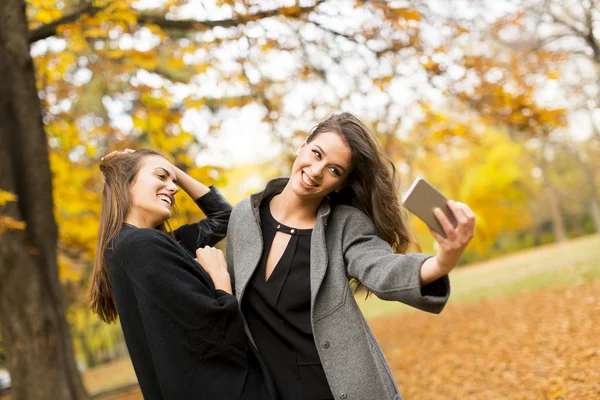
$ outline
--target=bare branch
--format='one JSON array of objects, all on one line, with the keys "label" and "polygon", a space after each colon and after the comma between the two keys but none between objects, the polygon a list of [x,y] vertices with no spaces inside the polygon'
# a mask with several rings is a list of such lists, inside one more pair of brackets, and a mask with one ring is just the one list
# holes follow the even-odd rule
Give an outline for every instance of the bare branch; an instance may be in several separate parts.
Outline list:
[{"label": "bare branch", "polygon": [[566,20],[563,18],[559,16],[549,8],[548,9],[548,14],[552,19],[552,21],[559,25],[561,25],[566,28],[570,31],[577,36],[585,39],[586,35],[586,32],[579,30],[575,25],[570,23]]},{"label": "bare branch", "polygon": [[356,38],[350,35],[339,32],[331,29],[325,26],[318,22],[314,21],[307,21],[310,23],[316,26],[322,30],[331,34],[335,36],[341,37],[357,44],[361,44],[366,45],[365,43],[361,43],[356,40]]}]

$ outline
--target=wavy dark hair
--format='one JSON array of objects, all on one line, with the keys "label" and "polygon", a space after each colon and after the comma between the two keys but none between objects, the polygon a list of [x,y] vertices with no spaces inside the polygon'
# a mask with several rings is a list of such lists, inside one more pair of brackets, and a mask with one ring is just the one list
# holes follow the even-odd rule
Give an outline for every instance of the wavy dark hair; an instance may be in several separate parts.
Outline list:
[{"label": "wavy dark hair", "polygon": [[323,132],[335,132],[348,144],[351,150],[352,170],[340,191],[329,194],[331,204],[347,204],[356,207],[368,216],[374,223],[380,237],[390,244],[395,253],[405,253],[415,242],[413,236],[408,229],[405,220],[405,213],[400,203],[396,168],[391,160],[387,157],[371,132],[359,119],[350,113],[335,114],[314,127],[307,139],[308,144]]},{"label": "wavy dark hair", "polygon": [[[104,177],[104,188],[102,193],[101,210],[98,240],[90,290],[89,294],[90,308],[105,322],[110,323],[116,321],[118,314],[113,292],[104,257],[105,251],[111,249],[112,243],[122,229],[124,221],[130,209],[130,188],[133,183],[142,164],[142,160],[149,156],[163,156],[159,153],[151,149],[141,149],[128,153],[121,153],[104,159],[99,165]],[[171,229],[166,221],[156,228],[166,232]]]}]

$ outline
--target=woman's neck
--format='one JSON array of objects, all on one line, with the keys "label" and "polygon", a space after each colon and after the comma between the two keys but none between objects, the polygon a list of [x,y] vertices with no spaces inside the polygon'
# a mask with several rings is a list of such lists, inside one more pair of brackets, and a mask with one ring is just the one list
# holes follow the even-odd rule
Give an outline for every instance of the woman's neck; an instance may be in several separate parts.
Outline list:
[{"label": "woman's neck", "polygon": [[159,224],[153,220],[149,220],[148,218],[144,218],[140,216],[133,212],[129,212],[126,216],[124,222],[130,225],[134,226],[138,228],[154,228]]},{"label": "woman's neck", "polygon": [[312,228],[316,220],[317,211],[323,199],[303,199],[295,194],[288,183],[281,193],[273,197],[270,203],[270,210],[274,218],[278,221],[289,226],[293,226],[299,229]]}]

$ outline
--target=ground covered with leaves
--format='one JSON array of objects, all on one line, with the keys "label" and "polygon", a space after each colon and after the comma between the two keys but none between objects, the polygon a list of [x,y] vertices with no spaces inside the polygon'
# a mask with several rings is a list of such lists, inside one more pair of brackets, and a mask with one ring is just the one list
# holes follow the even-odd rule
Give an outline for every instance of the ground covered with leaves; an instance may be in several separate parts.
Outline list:
[{"label": "ground covered with leaves", "polygon": [[[433,315],[421,312],[406,312],[369,321],[387,357],[405,400],[543,400],[547,399],[566,400],[600,400],[600,279],[590,283],[530,292],[514,296],[497,298],[466,304],[449,304],[441,315]],[[142,399],[140,392],[129,390],[118,396],[102,397],[123,400]]]},{"label": "ground covered with leaves", "polygon": [[587,284],[531,292],[515,296],[486,300],[469,304],[449,304],[441,315],[431,315],[421,312],[411,312],[369,321],[387,357],[405,400],[466,399],[478,400],[565,399],[600,399],[600,280]]}]

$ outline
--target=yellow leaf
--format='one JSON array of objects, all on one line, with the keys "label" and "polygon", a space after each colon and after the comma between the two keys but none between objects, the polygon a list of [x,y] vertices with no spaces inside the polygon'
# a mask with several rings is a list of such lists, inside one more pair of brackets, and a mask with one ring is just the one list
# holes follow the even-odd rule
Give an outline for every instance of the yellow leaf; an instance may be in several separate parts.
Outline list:
[{"label": "yellow leaf", "polygon": [[547,77],[550,79],[554,80],[558,80],[561,76],[561,72],[557,70],[555,71],[551,71],[547,73]]},{"label": "yellow leaf", "polygon": [[85,35],[88,37],[97,38],[103,38],[107,36],[108,34],[106,29],[96,28],[90,28],[85,31]]},{"label": "yellow leaf", "polygon": [[158,61],[156,55],[151,52],[136,52],[130,57],[133,63],[141,68],[148,70],[152,70],[156,68]]},{"label": "yellow leaf", "polygon": [[110,16],[111,20],[120,21],[124,22],[127,24],[135,24],[137,21],[137,17],[136,13],[130,10],[119,10],[115,12],[113,12]]},{"label": "yellow leaf", "polygon": [[406,21],[417,21],[417,22],[421,20],[421,15],[419,11],[415,9],[407,8],[392,8],[391,10],[396,17],[403,19]]},{"label": "yellow leaf", "polygon": [[8,230],[23,230],[27,227],[26,226],[25,222],[17,220],[8,216],[0,215],[0,234],[1,234]]},{"label": "yellow leaf", "polygon": [[548,398],[553,399],[554,399],[560,396],[562,392],[562,388],[561,390],[560,388],[556,390],[547,394]]},{"label": "yellow leaf", "polygon": [[17,200],[17,196],[12,193],[0,189],[0,206],[2,206],[6,204],[8,202],[16,201]]},{"label": "yellow leaf", "polygon": [[42,23],[49,23],[60,17],[61,14],[59,10],[53,9],[40,9],[35,15],[35,20]]}]

